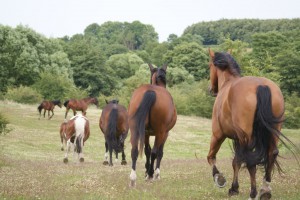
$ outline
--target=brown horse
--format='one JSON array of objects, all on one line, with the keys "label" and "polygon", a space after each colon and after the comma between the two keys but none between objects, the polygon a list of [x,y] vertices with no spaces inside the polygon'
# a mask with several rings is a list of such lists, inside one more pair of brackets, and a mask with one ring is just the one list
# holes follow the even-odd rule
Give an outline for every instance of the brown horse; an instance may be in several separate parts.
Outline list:
[{"label": "brown horse", "polygon": [[[116,154],[116,159],[118,159],[118,153],[122,151],[122,160],[121,165],[126,165],[127,164],[125,155],[124,150],[124,142],[127,136],[129,128],[128,123],[128,114],[126,108],[123,106],[118,104],[118,100],[114,100],[110,101],[106,101],[107,105],[103,108],[99,122],[99,126],[104,135],[105,139],[105,149],[106,147],[105,156],[105,160],[103,164],[105,165],[109,164],[109,166],[113,166],[112,159],[112,152],[114,151]],[[110,158],[108,164],[107,157],[107,153],[109,149],[109,154]]]},{"label": "brown horse", "polygon": [[[66,121],[61,124],[60,128],[60,132],[61,146],[61,150],[64,151],[64,147],[65,148],[67,144],[66,135],[68,125],[70,127],[74,127],[74,120],[68,120],[70,121]],[[75,137],[75,136],[74,136],[72,137],[71,137],[70,141],[73,145]]]},{"label": "brown horse", "polygon": [[64,139],[67,141],[67,145],[65,154],[64,163],[68,163],[68,152],[69,152],[73,136],[74,138],[73,142],[75,147],[74,150],[78,153],[78,157],[80,162],[84,162],[83,154],[83,150],[84,142],[89,138],[90,132],[90,128],[88,119],[84,116],[80,114],[77,114],[77,115],[73,117],[67,122],[64,135]]},{"label": "brown horse", "polygon": [[[145,144],[146,165],[145,163],[146,171],[146,179],[152,179],[154,174],[154,179],[160,179],[160,165],[163,154],[163,148],[169,132],[175,125],[177,118],[176,109],[171,95],[166,89],[166,72],[167,66],[165,65],[160,68],[155,68],[149,63],[151,74],[150,84],[146,84],[141,86],[134,91],[130,101],[128,110],[129,116],[129,126],[131,134],[131,143],[132,147],[131,151],[132,163],[132,170],[130,176],[131,186],[135,186],[136,182],[136,163],[139,152],[141,156]],[[151,149],[149,142],[149,136],[155,136],[155,139],[153,149]],[[155,173],[154,172],[154,165],[155,159],[157,159]],[[138,141],[140,143],[138,149]]]},{"label": "brown horse", "polygon": [[240,73],[240,67],[231,55],[227,53],[215,53],[209,49],[210,61],[209,65],[210,69],[210,91],[216,98],[213,109],[212,118],[212,133],[209,153],[207,157],[208,161],[212,168],[214,180],[217,186],[221,187],[225,186],[226,180],[222,173],[220,173],[216,166],[216,155],[219,150],[221,145],[226,138],[232,138],[235,155],[232,164],[234,172],[232,185],[229,191],[229,195],[237,195],[239,192],[238,173],[242,164],[245,164],[250,174],[251,186],[250,198],[253,199],[257,196],[256,181],[256,165],[263,166],[265,173],[262,187],[259,194],[260,198],[265,199],[271,198],[271,190],[270,186],[271,178],[271,173],[275,164],[280,172],[281,169],[276,159],[279,152],[277,146],[279,139],[285,145],[287,144],[281,139],[284,138],[294,146],[289,139],[284,136],[281,132],[282,123],[284,118],[284,100],[280,89],[275,83],[268,79],[260,77],[242,77]]},{"label": "brown horse", "polygon": [[[38,110],[40,115],[39,116],[39,120],[41,117],[41,113],[44,108],[44,117],[45,119],[45,114],[47,110],[48,112],[48,118],[49,120],[53,117],[54,113],[54,108],[56,105],[60,107],[61,109],[62,105],[60,100],[47,101],[45,100],[38,106]],[[50,110],[52,113],[51,117],[50,115]]]},{"label": "brown horse", "polygon": [[72,109],[73,111],[74,116],[76,115],[76,111],[82,111],[82,114],[85,115],[86,115],[86,111],[88,107],[88,105],[92,103],[96,105],[98,107],[98,98],[89,97],[79,100],[74,99],[70,99],[64,102],[64,106],[66,107],[65,120],[69,111],[69,109]]}]

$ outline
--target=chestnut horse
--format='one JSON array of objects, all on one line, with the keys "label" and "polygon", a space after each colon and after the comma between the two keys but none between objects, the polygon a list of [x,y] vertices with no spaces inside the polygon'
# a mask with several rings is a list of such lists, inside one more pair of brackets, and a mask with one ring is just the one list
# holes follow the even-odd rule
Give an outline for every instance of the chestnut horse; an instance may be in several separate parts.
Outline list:
[{"label": "chestnut horse", "polygon": [[212,118],[212,133],[209,153],[207,159],[212,168],[213,176],[215,182],[218,187],[225,187],[226,180],[222,173],[220,173],[216,166],[216,155],[219,150],[221,145],[226,138],[232,139],[235,154],[232,164],[234,172],[232,185],[229,191],[229,195],[237,195],[239,192],[238,173],[243,163],[245,164],[250,174],[251,184],[250,198],[255,199],[258,193],[256,187],[256,165],[263,166],[265,172],[262,187],[260,191],[259,197],[263,199],[267,199],[271,198],[271,190],[270,186],[271,178],[271,173],[275,164],[280,172],[281,169],[277,161],[277,157],[279,152],[277,147],[279,139],[286,147],[286,143],[282,140],[283,138],[295,147],[293,143],[280,132],[284,118],[284,99],[280,89],[275,83],[268,79],[261,77],[252,77],[250,76],[242,77],[240,73],[240,67],[231,55],[227,53],[215,53],[209,49],[210,61],[209,65],[210,71],[210,91],[216,98],[213,109]]},{"label": "chestnut horse", "polygon": [[[130,102],[128,110],[129,118],[129,126],[131,134],[131,143],[132,147],[131,151],[132,163],[132,168],[130,176],[131,186],[136,186],[136,163],[139,153],[141,156],[145,145],[146,165],[145,163],[146,171],[146,180],[152,179],[154,175],[154,179],[160,179],[160,165],[163,154],[163,148],[169,132],[175,125],[177,118],[176,108],[171,95],[166,88],[166,74],[167,64],[160,68],[155,68],[149,63],[150,72],[151,71],[150,84],[145,84],[136,89],[133,93]],[[149,136],[155,136],[155,139],[153,149],[151,149],[149,142]],[[155,173],[154,172],[154,163],[157,158],[156,164]],[[138,141],[139,143],[139,149],[138,146]]]},{"label": "chestnut horse", "polygon": [[77,114],[77,115],[73,117],[67,122],[65,134],[65,140],[67,141],[67,145],[65,153],[64,163],[68,163],[68,153],[70,149],[72,137],[74,137],[74,144],[75,146],[74,151],[78,152],[78,157],[80,162],[84,162],[83,154],[83,150],[84,142],[89,138],[90,132],[89,122],[87,118],[81,114]]},{"label": "chestnut horse", "polygon": [[96,105],[98,108],[98,99],[96,98],[91,97],[87,97],[80,100],[72,99],[70,99],[64,102],[64,106],[66,107],[65,119],[66,119],[69,109],[72,109],[73,111],[74,116],[76,115],[76,111],[82,111],[82,114],[85,115],[86,115],[86,111],[88,107],[88,105],[92,103]]},{"label": "chestnut horse", "polygon": [[[128,114],[126,108],[123,106],[118,104],[118,100],[114,100],[110,101],[106,101],[107,105],[103,108],[99,122],[99,126],[104,135],[105,139],[105,149],[106,147],[105,156],[105,161],[102,163],[105,165],[109,164],[109,166],[113,166],[112,159],[112,152],[114,151],[116,155],[116,159],[118,159],[118,153],[122,151],[122,160],[121,165],[126,165],[127,164],[125,155],[124,150],[124,142],[127,136],[129,128],[128,123]],[[108,157],[107,153],[109,149],[109,158],[110,156],[109,162],[108,164],[107,157]]]},{"label": "chestnut horse", "polygon": [[[44,117],[45,119],[45,114],[47,110],[48,112],[48,118],[49,120],[53,117],[54,113],[54,108],[56,105],[60,107],[61,109],[62,105],[62,104],[60,100],[47,101],[45,100],[38,106],[38,110],[40,115],[39,116],[39,120],[41,117],[41,113],[44,108]],[[50,110],[52,113],[51,117],[50,115]]]}]

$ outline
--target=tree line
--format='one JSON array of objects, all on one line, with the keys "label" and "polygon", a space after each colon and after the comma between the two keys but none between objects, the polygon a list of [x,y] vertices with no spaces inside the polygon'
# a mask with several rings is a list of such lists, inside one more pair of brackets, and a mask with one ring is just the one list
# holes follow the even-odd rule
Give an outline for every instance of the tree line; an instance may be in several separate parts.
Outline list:
[{"label": "tree line", "polygon": [[168,66],[168,87],[173,96],[179,114],[203,116],[210,118],[214,99],[207,95],[208,77],[208,59],[207,46],[217,51],[225,51],[230,50],[242,68],[242,75],[264,76],[274,81],[281,87],[286,98],[287,122],[288,127],[299,128],[300,112],[300,25],[300,19],[256,20],[252,19],[234,20],[223,20],[208,22],[201,22],[188,27],[181,36],[170,34],[167,41],[159,43],[154,27],[137,21],[131,23],[125,22],[107,22],[100,25],[96,23],[91,24],[86,27],[83,34],[77,34],[60,38],[48,38],[25,26],[20,25],[15,28],[0,25],[0,97],[10,99],[24,103],[36,103],[43,99],[60,99],[79,98],[87,96],[94,96],[100,99],[117,97],[124,106],[128,104],[132,92],[138,85],[149,82],[149,71],[147,67],[147,62],[159,66],[167,62]]}]

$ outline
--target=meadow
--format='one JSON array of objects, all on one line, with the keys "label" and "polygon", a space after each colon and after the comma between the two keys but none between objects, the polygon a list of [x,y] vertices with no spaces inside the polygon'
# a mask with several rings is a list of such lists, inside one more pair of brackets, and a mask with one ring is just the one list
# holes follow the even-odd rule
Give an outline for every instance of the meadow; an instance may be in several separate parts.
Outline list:
[{"label": "meadow", "polygon": [[[129,199],[229,199],[233,200],[240,199],[249,199],[250,181],[248,172],[245,168],[240,171],[240,195],[233,197],[228,197],[228,189],[230,188],[233,174],[231,164],[232,159],[231,142],[227,139],[223,144],[218,154],[217,161],[219,169],[224,173],[227,179],[227,185],[221,189],[215,186],[212,179],[210,167],[205,159],[208,152],[211,132],[211,120],[198,117],[179,115],[175,126],[170,133],[164,149],[164,155],[161,165],[161,179],[153,182],[145,182],[144,177],[145,155],[137,161],[137,188],[129,188],[129,175],[131,170],[130,143],[130,132],[125,142],[127,165],[123,167],[118,160],[113,167],[103,165],[105,149],[103,135],[99,127],[99,120],[102,111],[91,105],[87,111],[91,129],[91,136],[86,142],[84,148],[85,163],[79,163],[71,152],[68,164],[63,164],[64,152],[60,150],[61,145],[59,134],[59,127],[64,120],[65,108],[55,107],[55,114],[51,120],[42,118],[38,119],[37,105],[20,104],[8,101],[0,101],[0,111],[10,122],[9,126],[10,132],[4,135],[0,135],[0,199]],[[300,167],[292,155],[287,149],[280,145],[280,156],[279,161],[284,171],[281,175],[275,170],[271,184],[273,199],[300,199],[300,181],[299,177]],[[283,133],[293,141],[300,148],[300,130],[283,129]],[[263,174],[259,169],[257,175],[258,190],[262,182]],[[68,117],[73,116],[70,111]]]}]

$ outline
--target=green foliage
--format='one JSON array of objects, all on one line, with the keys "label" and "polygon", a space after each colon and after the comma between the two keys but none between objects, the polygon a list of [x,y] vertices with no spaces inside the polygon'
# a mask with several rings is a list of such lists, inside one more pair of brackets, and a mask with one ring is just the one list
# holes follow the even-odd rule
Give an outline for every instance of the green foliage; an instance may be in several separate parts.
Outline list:
[{"label": "green foliage", "polygon": [[4,134],[4,135],[10,131],[7,127],[7,126],[9,123],[9,122],[0,112],[0,135]]},{"label": "green foliage", "polygon": [[14,101],[20,103],[32,104],[39,103],[43,99],[41,94],[36,91],[36,90],[31,88],[31,87],[21,85],[20,87],[16,88],[9,88],[5,96],[6,99]]},{"label": "green foliage", "polygon": [[293,95],[287,96],[285,103],[285,117],[286,119],[284,123],[284,126],[287,128],[299,129],[300,127],[300,97],[295,93],[291,94]]},{"label": "green foliage", "polygon": [[169,88],[169,90],[173,97],[176,107],[178,114],[187,115],[194,115],[203,117],[207,118],[211,118],[212,108],[213,108],[214,98],[210,96],[209,95],[207,91],[208,86],[208,82],[205,80],[202,81],[193,83],[193,84],[186,83],[186,82],[179,85],[177,85],[171,88]]}]

